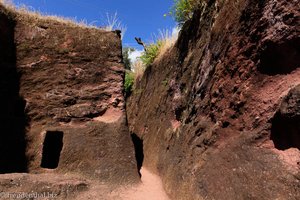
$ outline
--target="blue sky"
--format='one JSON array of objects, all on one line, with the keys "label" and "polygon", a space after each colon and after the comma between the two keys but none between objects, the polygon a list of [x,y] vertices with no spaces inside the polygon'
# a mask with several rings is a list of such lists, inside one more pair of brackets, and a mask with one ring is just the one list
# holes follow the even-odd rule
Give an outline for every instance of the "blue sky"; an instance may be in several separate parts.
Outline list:
[{"label": "blue sky", "polygon": [[24,4],[33,9],[45,14],[56,15],[78,19],[76,21],[86,20],[88,24],[94,24],[98,26],[104,23],[107,17],[107,13],[112,16],[117,12],[118,17],[127,28],[127,30],[123,39],[123,46],[130,46],[141,49],[135,42],[134,37],[141,37],[146,42],[151,42],[160,30],[171,29],[176,25],[174,21],[171,17],[164,17],[163,15],[168,12],[173,3],[173,0],[99,0],[12,0],[17,5]]}]

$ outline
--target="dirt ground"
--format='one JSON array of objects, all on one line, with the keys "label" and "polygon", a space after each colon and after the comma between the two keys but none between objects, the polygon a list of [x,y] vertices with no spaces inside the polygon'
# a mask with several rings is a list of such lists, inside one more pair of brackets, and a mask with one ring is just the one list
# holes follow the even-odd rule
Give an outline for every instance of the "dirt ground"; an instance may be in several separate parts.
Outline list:
[{"label": "dirt ground", "polygon": [[10,174],[0,175],[0,199],[51,199],[63,200],[64,199],[87,200],[159,200],[170,200],[164,191],[161,179],[156,175],[150,172],[145,167],[140,170],[142,175],[140,184],[118,186],[105,184],[98,181],[86,179],[77,175],[71,174],[60,175],[51,173],[43,174]]}]

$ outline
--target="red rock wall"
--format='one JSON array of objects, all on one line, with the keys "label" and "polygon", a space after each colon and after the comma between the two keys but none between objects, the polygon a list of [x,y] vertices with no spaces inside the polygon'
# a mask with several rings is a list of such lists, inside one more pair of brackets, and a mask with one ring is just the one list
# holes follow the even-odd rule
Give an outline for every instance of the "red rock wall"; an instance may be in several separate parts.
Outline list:
[{"label": "red rock wall", "polygon": [[141,81],[137,83],[134,93],[129,99],[127,109],[130,130],[142,139],[144,144],[144,165],[162,176],[165,188],[173,199],[300,199],[299,186],[299,165],[300,153],[297,147],[283,151],[277,150],[271,139],[272,119],[283,97],[294,87],[300,83],[299,36],[299,16],[298,1],[257,1],[249,0],[229,1],[207,1],[207,6],[196,11],[192,19],[183,26],[176,45],[160,59],[147,68]]},{"label": "red rock wall", "polygon": [[[12,16],[15,26],[11,28],[11,36],[14,53],[12,60],[15,80],[9,81],[16,86],[13,96],[4,95],[7,101],[17,97],[22,99],[19,107],[25,121],[23,135],[26,140],[26,171],[37,173],[50,172],[41,163],[42,159],[59,156],[57,168],[49,170],[54,172],[77,173],[103,181],[114,182],[133,182],[139,180],[133,148],[127,126],[123,90],[124,67],[122,63],[121,44],[119,36],[114,32],[107,32],[99,29],[82,27],[73,24],[25,14],[16,14],[8,12],[6,16]],[[50,145],[50,154],[45,152],[44,141],[47,134],[56,134]],[[58,134],[62,134],[62,141],[56,141],[55,137],[59,139]],[[5,9],[1,8],[1,16],[5,16]],[[2,34],[7,34],[6,29],[1,29]],[[8,107],[8,113],[13,108]],[[11,129],[7,128],[8,135]],[[8,48],[1,51],[9,51]],[[25,152],[23,148],[23,156]]]}]

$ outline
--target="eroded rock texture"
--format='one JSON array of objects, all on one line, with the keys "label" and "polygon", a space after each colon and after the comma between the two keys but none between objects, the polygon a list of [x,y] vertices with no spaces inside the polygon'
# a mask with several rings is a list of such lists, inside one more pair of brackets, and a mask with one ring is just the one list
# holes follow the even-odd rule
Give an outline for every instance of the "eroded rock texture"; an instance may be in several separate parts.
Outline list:
[{"label": "eroded rock texture", "polygon": [[[165,188],[173,199],[300,199],[299,165],[300,161],[299,145],[295,140],[299,139],[299,119],[297,115],[289,116],[289,110],[284,110],[286,105],[296,105],[291,109],[298,110],[299,99],[295,97],[297,89],[289,90],[300,83],[299,31],[300,19],[299,1],[260,0],[216,1],[211,0],[206,2],[182,28],[177,43],[167,54],[147,68],[141,81],[137,83],[134,94],[128,99],[127,110],[130,130],[143,140],[144,154],[144,165],[162,176]],[[283,136],[293,143],[278,144],[277,140],[282,141]],[[289,149],[283,152],[281,145]]]},{"label": "eroded rock texture", "polygon": [[0,50],[1,78],[0,82],[1,98],[1,111],[0,116],[1,130],[0,173],[15,172],[42,173],[51,171],[57,173],[74,173],[108,183],[131,183],[139,180],[134,153],[134,148],[128,130],[126,119],[123,92],[123,85],[124,67],[122,63],[121,44],[119,36],[115,33],[92,28],[81,27],[73,24],[41,17],[31,14],[20,14],[6,9],[0,6],[0,35],[1,45]]}]

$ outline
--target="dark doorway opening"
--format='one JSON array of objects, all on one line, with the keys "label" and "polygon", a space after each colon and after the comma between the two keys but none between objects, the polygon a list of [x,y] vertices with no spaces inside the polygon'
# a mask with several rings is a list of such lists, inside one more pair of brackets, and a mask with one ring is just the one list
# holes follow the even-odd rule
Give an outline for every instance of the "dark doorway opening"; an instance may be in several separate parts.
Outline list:
[{"label": "dark doorway opening", "polygon": [[276,149],[283,150],[290,148],[298,148],[300,151],[300,116],[296,116],[292,117],[285,116],[280,113],[277,113],[273,119],[272,121],[271,136],[271,140],[273,140]]},{"label": "dark doorway opening", "polygon": [[59,131],[47,131],[44,141],[43,145],[43,149],[41,167],[44,168],[53,169],[57,168],[59,163],[60,155],[63,145],[63,132]]},{"label": "dark doorway opening", "polygon": [[143,140],[136,135],[137,134],[132,133],[131,136],[132,141],[134,145],[136,161],[137,163],[138,172],[141,178],[141,175],[140,170],[143,164],[144,157],[143,148]]},{"label": "dark doorway opening", "polygon": [[283,74],[287,74],[300,67],[300,38],[295,38],[290,40],[279,43],[269,42],[264,49],[261,55],[261,63],[259,69],[261,72],[270,75]]}]

